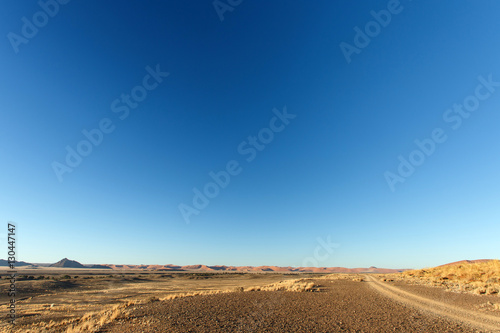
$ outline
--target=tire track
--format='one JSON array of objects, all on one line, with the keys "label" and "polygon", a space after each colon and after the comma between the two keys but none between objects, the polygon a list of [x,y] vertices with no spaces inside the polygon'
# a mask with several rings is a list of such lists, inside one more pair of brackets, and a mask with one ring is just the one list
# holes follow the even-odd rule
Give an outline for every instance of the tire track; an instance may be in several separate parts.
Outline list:
[{"label": "tire track", "polygon": [[381,282],[372,276],[366,275],[367,281],[371,282],[370,285],[380,293],[394,300],[434,314],[452,319],[489,332],[500,332],[500,317],[497,317],[464,309],[426,298],[404,291],[398,288]]}]

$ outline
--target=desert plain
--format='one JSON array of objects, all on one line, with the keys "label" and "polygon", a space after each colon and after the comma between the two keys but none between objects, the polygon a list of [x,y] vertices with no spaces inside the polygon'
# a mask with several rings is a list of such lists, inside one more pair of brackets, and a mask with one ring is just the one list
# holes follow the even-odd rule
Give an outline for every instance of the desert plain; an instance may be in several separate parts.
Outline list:
[{"label": "desert plain", "polygon": [[317,332],[500,332],[500,261],[460,262],[433,268],[392,273],[337,273],[209,271],[164,271],[126,268],[116,269],[63,268],[57,267],[17,268],[16,318],[14,326],[7,319],[8,308],[9,268],[0,268],[0,300],[3,314],[0,330],[4,332]]}]

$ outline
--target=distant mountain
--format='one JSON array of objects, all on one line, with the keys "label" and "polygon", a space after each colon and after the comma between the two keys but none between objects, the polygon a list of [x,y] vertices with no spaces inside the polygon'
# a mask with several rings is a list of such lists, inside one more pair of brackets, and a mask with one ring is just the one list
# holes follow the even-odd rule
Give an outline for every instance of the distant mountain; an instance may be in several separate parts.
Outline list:
[{"label": "distant mountain", "polygon": [[[372,266],[368,268],[323,267],[299,267],[259,266],[234,266],[216,265],[212,266],[204,265],[189,265],[181,266],[169,264],[167,265],[126,265],[106,264],[84,265],[76,261],[65,258],[54,264],[32,264],[24,262],[17,262],[15,266],[28,266],[32,265],[39,268],[46,267],[75,268],[124,270],[141,270],[171,272],[177,271],[192,272],[250,272],[263,273],[267,272],[288,273],[377,273],[381,274],[388,273],[399,273],[408,269],[393,269],[379,268]],[[6,260],[0,259],[0,266],[9,266]]]},{"label": "distant mountain", "polygon": [[[16,267],[27,266],[38,266],[35,264],[29,263],[22,261],[16,261],[15,264]],[[0,259],[0,267],[3,266],[9,266],[8,260]]]},{"label": "distant mountain", "polygon": [[76,261],[67,259],[66,257],[58,262],[50,265],[49,267],[55,267],[74,268],[87,268],[87,267]]}]

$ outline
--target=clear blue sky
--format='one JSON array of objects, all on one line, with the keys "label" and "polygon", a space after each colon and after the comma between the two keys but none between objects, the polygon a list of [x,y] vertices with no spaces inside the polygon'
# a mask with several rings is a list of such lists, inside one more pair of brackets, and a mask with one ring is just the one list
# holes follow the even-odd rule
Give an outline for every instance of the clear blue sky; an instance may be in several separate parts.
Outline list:
[{"label": "clear blue sky", "polygon": [[[64,256],[85,263],[148,264],[202,264],[300,266],[307,261],[322,266],[426,267],[463,259],[499,258],[500,196],[500,87],[494,83],[500,81],[500,3],[493,1],[469,2],[400,1],[372,1],[354,4],[350,1],[232,1],[235,7],[222,0],[216,9],[212,1],[145,1],[129,3],[72,0],[66,4],[46,5],[47,15],[36,1],[3,1],[0,16],[0,74],[0,220],[5,224],[1,239],[6,257],[7,221],[15,221],[18,231],[18,259],[33,262],[55,262]],[[193,207],[194,188],[202,190],[212,180],[208,173],[224,170],[229,161],[236,161],[239,173],[202,209],[184,219],[178,205]],[[101,122],[108,131],[81,161],[67,173],[66,147],[76,150],[86,138],[82,132],[99,128]],[[441,129],[441,141],[421,164],[422,152],[411,155],[418,164],[412,174],[399,175],[400,155],[407,160],[417,147],[414,141],[431,138],[434,129]],[[466,102],[474,112],[454,111],[452,105]],[[318,247],[329,238],[336,246],[328,252]],[[260,134],[267,144],[256,143],[252,148],[249,137]],[[292,116],[284,122],[274,117],[285,109]],[[356,36],[355,27],[372,29],[367,36]],[[387,182],[387,171],[406,181]],[[494,82],[485,87],[478,77]],[[89,144],[83,142],[79,147],[84,153]],[[270,132],[270,123],[282,131]],[[375,23],[371,10],[383,23]],[[138,102],[126,98],[134,92]],[[148,72],[161,71],[154,79]]]}]

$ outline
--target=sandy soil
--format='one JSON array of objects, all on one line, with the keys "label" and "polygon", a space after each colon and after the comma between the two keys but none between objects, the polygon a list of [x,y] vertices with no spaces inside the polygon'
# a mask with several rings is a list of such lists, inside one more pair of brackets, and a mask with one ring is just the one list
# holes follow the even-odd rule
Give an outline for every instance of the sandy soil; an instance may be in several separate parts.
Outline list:
[{"label": "sandy soil", "polygon": [[494,332],[500,325],[496,326],[498,316],[491,315],[488,321],[482,317],[483,313],[455,305],[451,305],[433,300],[439,294],[434,294],[433,288],[426,289],[426,296],[420,296],[414,289],[410,295],[403,289],[376,281],[369,277],[364,282],[344,280],[316,280],[322,287],[320,292],[308,293],[280,292],[245,292],[200,296],[150,303],[137,306],[125,317],[119,317],[113,322],[103,327],[102,332],[341,332]]},{"label": "sandy soil", "polygon": [[[328,276],[305,274],[294,275],[284,274],[216,274],[212,273],[194,274],[174,274],[125,272],[110,274],[93,274],[73,271],[72,278],[66,278],[62,274],[46,275],[44,280],[35,275],[33,279],[21,279],[17,282],[18,292],[18,318],[15,328],[4,322],[0,322],[0,332],[41,332],[286,332],[500,332],[500,297],[496,295],[477,295],[452,292],[442,288],[408,284],[404,281],[390,281],[390,275],[363,275],[337,274]],[[318,292],[253,291],[255,286],[262,286],[278,282],[305,278],[306,284],[311,281],[320,286]],[[9,281],[3,278],[0,282],[1,295],[0,302],[2,307],[7,307],[6,289]],[[225,293],[183,297],[193,294],[219,292]],[[76,329],[68,331],[69,326]]]},{"label": "sandy soil", "polygon": [[[16,284],[17,291],[16,300],[16,318],[15,332],[27,332],[31,327],[31,332],[38,332],[46,327],[49,332],[65,332],[63,322],[69,322],[77,320],[87,314],[103,312],[111,309],[116,305],[123,305],[129,302],[142,302],[154,296],[161,298],[195,292],[207,292],[225,290],[232,290],[238,287],[245,287],[265,285],[277,282],[282,280],[295,279],[302,275],[292,274],[194,273],[181,273],[167,274],[154,272],[116,271],[97,272],[93,270],[50,269],[41,271],[23,271],[18,277]],[[7,293],[10,283],[5,274],[0,281],[0,306],[3,314],[8,312],[7,305],[10,299]],[[5,318],[0,323],[0,332],[12,330],[11,326]],[[71,278],[64,278],[66,273],[70,273]],[[33,279],[26,278],[33,273]]]}]

